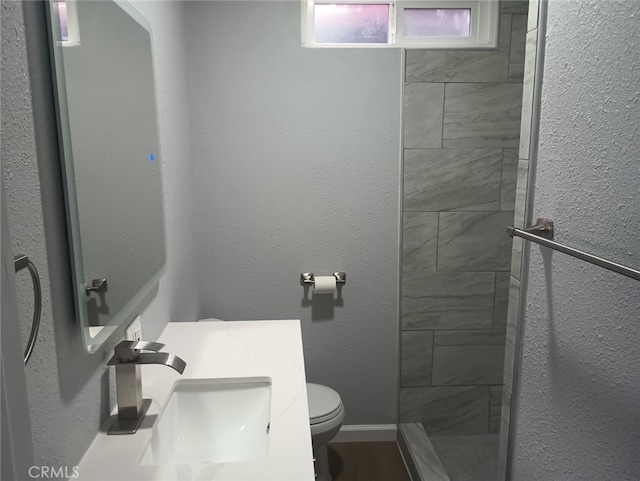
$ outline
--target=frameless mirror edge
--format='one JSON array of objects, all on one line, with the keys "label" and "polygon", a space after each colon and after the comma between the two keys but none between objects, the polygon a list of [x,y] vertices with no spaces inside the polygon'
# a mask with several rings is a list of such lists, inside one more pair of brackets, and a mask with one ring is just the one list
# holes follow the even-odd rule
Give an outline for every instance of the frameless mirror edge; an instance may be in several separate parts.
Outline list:
[{"label": "frameless mirror edge", "polygon": [[69,254],[76,314],[76,320],[84,319],[87,315],[85,303],[78,301],[84,293],[84,275],[78,275],[84,272],[82,257],[75,254],[83,252],[80,234],[79,217],[77,211],[78,204],[76,191],[69,179],[75,179],[75,174],[71,147],[71,133],[66,95],[66,80],[63,68],[56,68],[56,65],[63,65],[63,55],[60,31],[55,29],[57,23],[52,19],[56,12],[56,6],[53,0],[49,0],[46,10],[52,78],[54,85],[53,92],[55,107],[55,113],[58,129],[59,158],[61,165],[67,235],[69,247]]},{"label": "frameless mirror edge", "polygon": [[[56,65],[63,65],[63,57],[60,32],[55,30],[56,23],[53,19],[56,7],[53,0],[49,0],[46,10],[52,77],[58,127],[59,149],[66,214],[68,242],[70,251],[71,273],[71,281],[73,285],[76,320],[80,329],[85,351],[90,354],[97,352],[111,336],[120,331],[123,324],[130,321],[151,302],[150,295],[157,291],[160,280],[166,269],[166,213],[164,208],[163,159],[158,124],[158,144],[157,149],[161,166],[159,171],[163,228],[162,263],[159,268],[129,301],[112,318],[107,326],[86,326],[87,317],[86,290],[82,257],[82,249],[76,191],[69,179],[75,179],[71,147],[71,137],[66,100],[66,83],[63,68],[56,68]],[[147,19],[131,4],[123,0],[112,1],[148,32],[150,38],[151,56],[153,60],[153,32]],[[155,105],[156,120],[159,119],[158,99],[155,86],[156,70],[155,62],[152,60],[153,90]]]}]

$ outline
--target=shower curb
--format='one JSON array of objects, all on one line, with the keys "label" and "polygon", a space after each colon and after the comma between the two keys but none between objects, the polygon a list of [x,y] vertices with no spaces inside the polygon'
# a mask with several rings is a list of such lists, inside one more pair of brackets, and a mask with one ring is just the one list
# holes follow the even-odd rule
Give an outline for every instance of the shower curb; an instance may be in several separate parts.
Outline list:
[{"label": "shower curb", "polygon": [[450,481],[445,469],[442,464],[422,425],[418,423],[400,423],[398,426],[398,442],[400,449],[413,481]]}]

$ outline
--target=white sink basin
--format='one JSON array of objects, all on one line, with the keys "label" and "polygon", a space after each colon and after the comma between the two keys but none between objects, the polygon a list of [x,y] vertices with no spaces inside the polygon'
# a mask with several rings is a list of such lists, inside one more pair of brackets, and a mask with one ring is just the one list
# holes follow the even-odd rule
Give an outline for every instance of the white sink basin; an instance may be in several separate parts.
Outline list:
[{"label": "white sink basin", "polygon": [[154,425],[151,441],[146,450],[141,465],[244,462],[264,459],[268,456],[271,400],[271,378],[235,378],[229,379],[189,380],[177,382],[164,410]]}]

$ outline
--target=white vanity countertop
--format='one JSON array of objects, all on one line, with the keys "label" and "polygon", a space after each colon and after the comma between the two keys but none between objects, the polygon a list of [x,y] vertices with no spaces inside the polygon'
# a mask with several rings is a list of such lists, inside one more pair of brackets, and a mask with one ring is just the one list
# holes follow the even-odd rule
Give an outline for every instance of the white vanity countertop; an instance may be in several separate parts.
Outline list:
[{"label": "white vanity countertop", "polygon": [[[99,432],[79,465],[79,479],[89,481],[213,480],[218,481],[312,481],[314,477],[304,363],[300,324],[298,320],[248,321],[169,323],[158,340],[167,345],[162,351],[177,355],[186,361],[187,366],[182,376],[167,366],[142,365],[143,396],[153,400],[140,429],[133,435],[107,435],[104,431]],[[188,379],[235,378],[240,377],[270,377],[272,381],[271,416],[269,451],[267,459],[248,462],[148,466],[139,464],[151,439],[153,424],[158,418],[176,381]]]}]

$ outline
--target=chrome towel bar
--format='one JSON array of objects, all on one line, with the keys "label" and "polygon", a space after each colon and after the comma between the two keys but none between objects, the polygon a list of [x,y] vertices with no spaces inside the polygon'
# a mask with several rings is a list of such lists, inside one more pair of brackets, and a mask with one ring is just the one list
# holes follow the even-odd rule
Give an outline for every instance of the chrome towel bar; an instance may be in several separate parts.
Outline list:
[{"label": "chrome towel bar", "polygon": [[512,237],[516,236],[539,244],[552,249],[623,275],[636,280],[640,280],[640,270],[628,267],[614,262],[553,241],[554,235],[554,231],[553,222],[549,219],[542,218],[537,220],[536,225],[525,229],[519,229],[512,226],[507,227],[507,233]]},{"label": "chrome towel bar", "polygon": [[34,294],[34,308],[32,324],[28,341],[24,354],[24,364],[27,364],[33,351],[37,337],[41,318],[42,300],[40,278],[36,267],[27,255],[16,255],[14,258],[14,268],[16,273],[24,269],[28,269],[32,279]]}]

